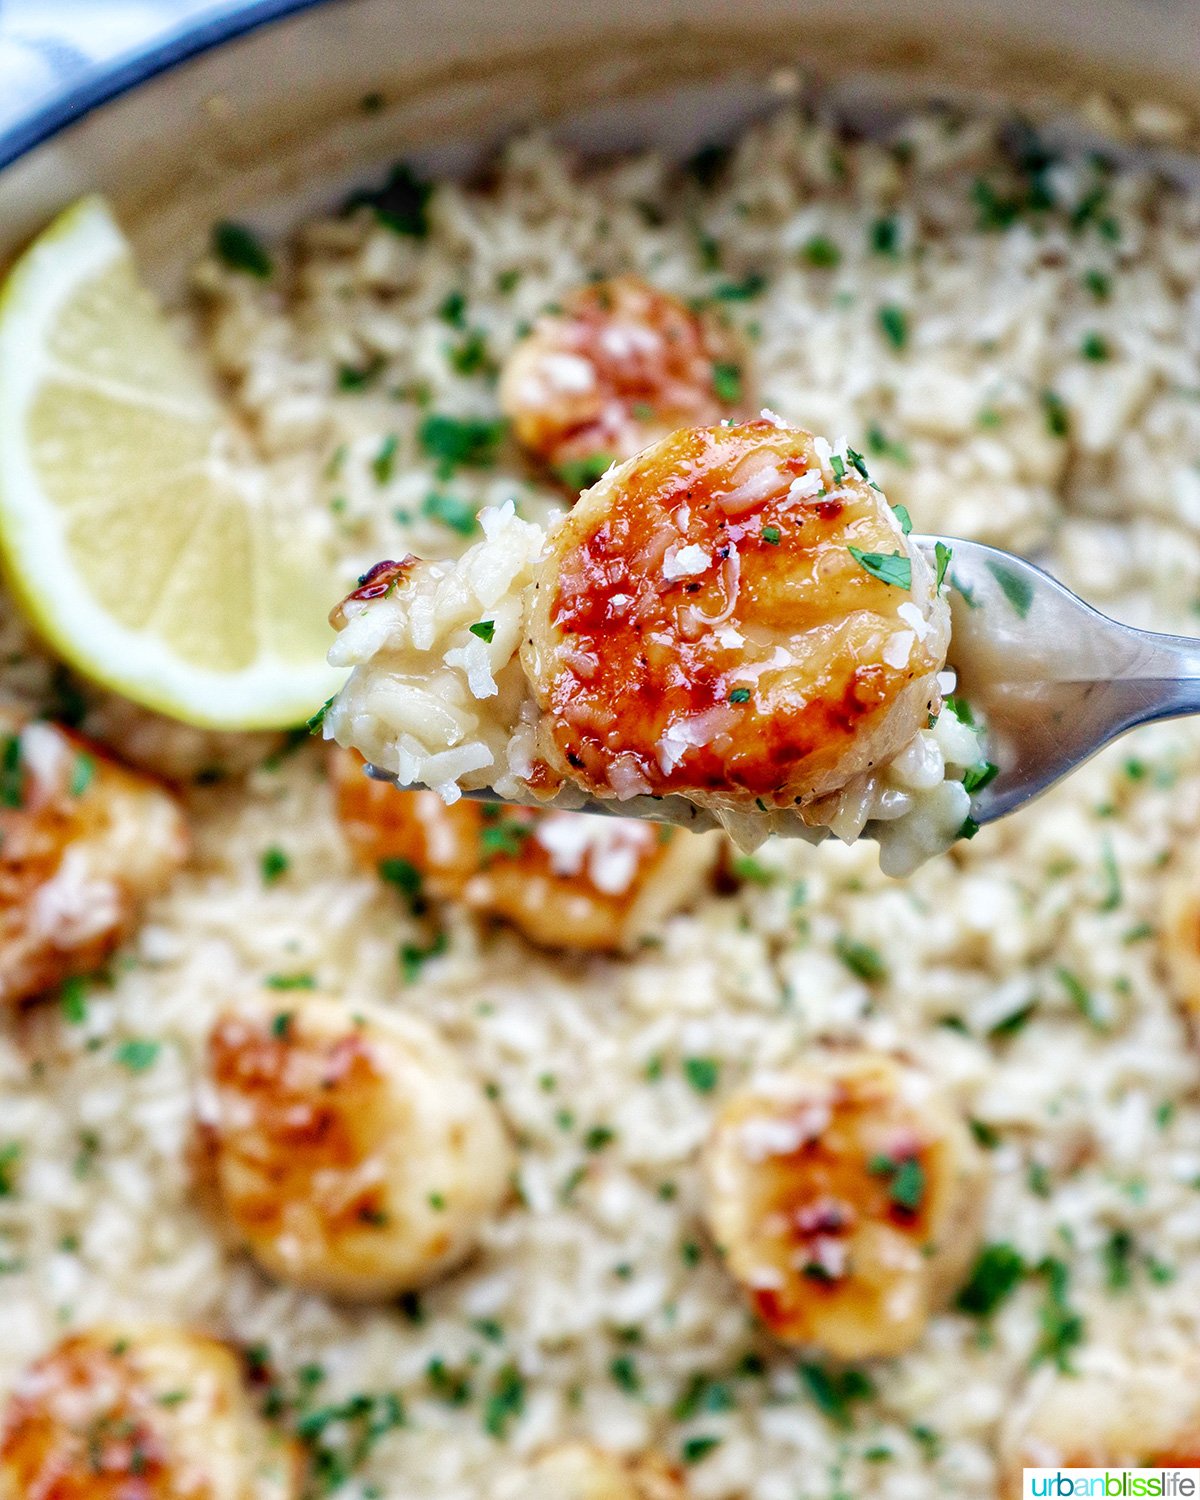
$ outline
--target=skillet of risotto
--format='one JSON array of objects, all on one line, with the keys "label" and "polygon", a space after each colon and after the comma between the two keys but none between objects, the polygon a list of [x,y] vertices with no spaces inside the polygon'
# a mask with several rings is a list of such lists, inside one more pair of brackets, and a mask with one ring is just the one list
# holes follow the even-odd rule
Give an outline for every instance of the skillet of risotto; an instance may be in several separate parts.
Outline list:
[{"label": "skillet of risotto", "polygon": [[[1186,723],[1139,732],[1033,808],[956,845],[902,882],[879,873],[876,846],[772,842],[745,856],[722,836],[442,801],[367,783],[355,756],[308,736],[212,735],[168,723],[66,676],[0,602],[0,1090],[0,1496],[345,1496],[416,1500],[826,1500],[854,1496],[1012,1500],[1025,1462],[1200,1462],[1200,1069],[1190,1027],[1200,1003],[1200,741]],[[1135,623],[1188,631],[1200,596],[1200,197],[1129,164],[1051,151],[1022,123],[931,108],[866,141],[789,110],[679,167],[650,154],[586,165],[540,137],[512,140],[482,183],[425,182],[411,170],[271,242],[220,235],[172,315],[349,588],[380,557],[455,558],[479,538],[477,512],[491,505],[543,524],[609,465],[675,429],[769,409],[808,431],[846,437],[918,528],[1035,554],[1088,599]]]}]

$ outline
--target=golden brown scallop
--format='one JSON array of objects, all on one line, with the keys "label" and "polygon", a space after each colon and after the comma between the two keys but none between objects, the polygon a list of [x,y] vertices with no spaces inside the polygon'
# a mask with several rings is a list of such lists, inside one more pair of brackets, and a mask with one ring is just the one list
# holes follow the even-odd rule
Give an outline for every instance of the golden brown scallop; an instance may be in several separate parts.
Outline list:
[{"label": "golden brown scallop", "polygon": [[470,1255],[482,1226],[507,1195],[512,1160],[510,1146],[495,1108],[429,1026],[402,1011],[305,993],[300,1003],[254,1004],[223,1013],[212,1030],[199,1110],[202,1178],[231,1234],[272,1274],[296,1284],[354,1299],[381,1299],[415,1288],[453,1267]]},{"label": "golden brown scallop", "polygon": [[257,1416],[243,1384],[238,1359],[224,1344],[180,1328],[103,1325],[67,1338],[19,1377],[9,1397],[0,1432],[0,1500],[292,1500],[301,1493],[298,1451]]},{"label": "golden brown scallop", "polygon": [[1160,950],[1170,990],[1177,1004],[1191,1017],[1200,1017],[1200,860],[1185,856],[1165,884],[1161,903]]},{"label": "golden brown scallop", "polygon": [[941,704],[936,678],[949,642],[949,614],[922,555],[908,540],[882,495],[821,440],[763,418],[737,426],[690,429],[664,439],[594,485],[554,534],[535,574],[535,594],[522,659],[540,714],[537,750],[550,771],[601,797],[680,793],[703,805],[741,809],[788,808],[832,792],[906,746]]},{"label": "golden brown scallop", "polygon": [[1037,1373],[1010,1411],[1000,1437],[1001,1500],[1021,1500],[1023,1468],[1200,1467],[1200,1369],[1193,1363],[1185,1369],[1150,1362],[1137,1366],[1114,1364],[1070,1374],[1047,1368]]},{"label": "golden brown scallop", "polygon": [[165,888],[188,854],[188,834],[181,807],[165,789],[146,777],[123,768],[94,745],[62,727],[0,709],[0,1003],[24,1000],[98,967],[131,932],[144,901]]},{"label": "golden brown scallop", "polygon": [[500,378],[500,401],[519,442],[577,493],[612,463],[623,461],[677,428],[717,422],[743,405],[745,353],[725,330],[635,276],[627,275],[581,288],[565,300],[561,310],[543,315],[510,355]]},{"label": "golden brown scallop", "polygon": [[898,1354],[916,1344],[929,1317],[953,1294],[977,1249],[986,1166],[960,1114],[925,1074],[882,1055],[856,1051],[830,1054],[783,1074],[768,1076],[731,1097],[718,1117],[704,1157],[705,1211],[711,1234],[758,1316],[778,1339],[850,1360]]},{"label": "golden brown scallop", "polygon": [[361,756],[337,749],[330,760],[338,817],[351,848],[363,866],[389,873],[435,899],[460,902],[473,911],[508,921],[539,946],[585,951],[627,951],[660,932],[663,921],[698,897],[713,869],[720,847],[719,838],[632,820],[509,807],[464,800],[448,806],[432,791],[403,791],[365,777]]},{"label": "golden brown scallop", "polygon": [[545,1450],[532,1459],[499,1495],[496,1500],[687,1500],[680,1471],[654,1455],[616,1456],[585,1442],[566,1442]]}]

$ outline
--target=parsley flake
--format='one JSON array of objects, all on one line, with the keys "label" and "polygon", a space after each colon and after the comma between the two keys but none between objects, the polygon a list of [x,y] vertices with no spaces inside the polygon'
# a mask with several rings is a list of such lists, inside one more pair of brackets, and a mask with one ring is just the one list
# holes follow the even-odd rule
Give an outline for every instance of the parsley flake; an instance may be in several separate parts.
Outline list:
[{"label": "parsley flake", "polygon": [[851,545],[848,550],[854,559],[867,573],[886,584],[907,590],[911,589],[911,560],[902,553],[881,554],[865,552]]},{"label": "parsley flake", "polygon": [[712,375],[713,388],[720,402],[730,405],[741,401],[743,391],[741,367],[735,363],[722,362],[714,364]]},{"label": "parsley flake", "polygon": [[999,585],[1006,599],[1021,619],[1026,618],[1033,601],[1033,585],[1025,576],[1004,565],[990,560],[986,566]]},{"label": "parsley flake", "polygon": [[132,1038],[120,1044],[115,1053],[115,1060],[133,1074],[144,1072],[154,1064],[161,1050],[161,1044],[155,1040]]},{"label": "parsley flake", "polygon": [[1010,1243],[998,1242],[984,1247],[977,1258],[968,1278],[956,1297],[955,1306],[959,1311],[981,1318],[990,1317],[1014,1291],[1026,1274],[1026,1266],[1023,1256]]},{"label": "parsley flake", "polygon": [[886,304],[879,308],[878,315],[880,326],[887,340],[896,351],[902,350],[906,345],[909,337],[909,328],[907,316],[904,310],[894,304]]},{"label": "parsley flake", "polygon": [[260,279],[269,279],[273,270],[273,264],[270,256],[256,235],[244,225],[223,221],[214,226],[212,234],[212,248],[217,257],[230,269],[242,272]]}]

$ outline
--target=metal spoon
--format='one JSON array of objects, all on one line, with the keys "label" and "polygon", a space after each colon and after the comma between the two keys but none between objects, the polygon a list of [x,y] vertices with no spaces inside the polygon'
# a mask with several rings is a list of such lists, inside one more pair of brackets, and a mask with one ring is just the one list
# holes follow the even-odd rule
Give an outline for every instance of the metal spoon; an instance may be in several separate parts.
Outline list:
[{"label": "metal spoon", "polygon": [[[1011,554],[974,542],[944,539],[953,552],[948,571],[952,616],[951,663],[959,676],[956,691],[987,720],[988,758],[1000,768],[996,777],[974,795],[972,815],[980,825],[993,821],[1032,801],[1117,737],[1141,724],[1200,712],[1200,640],[1135,629],[1102,615],[1037,566]],[[914,538],[930,554],[938,538]]]},{"label": "metal spoon", "polygon": [[[1041,568],[1013,554],[975,542],[929,536],[912,537],[933,561],[938,542],[952,550],[947,575],[952,615],[950,662],[959,677],[955,692],[986,720],[987,754],[999,772],[972,797],[972,818],[981,825],[997,820],[1039,796],[1114,739],[1139,724],[1200,712],[1200,640],[1145,631],[1115,622],[1084,602]],[[606,815],[634,816],[701,829],[716,826],[710,814],[678,796],[585,803],[577,810]],[[464,793],[468,798],[503,802],[491,789]],[[398,784],[394,775],[370,765],[371,776]]]}]

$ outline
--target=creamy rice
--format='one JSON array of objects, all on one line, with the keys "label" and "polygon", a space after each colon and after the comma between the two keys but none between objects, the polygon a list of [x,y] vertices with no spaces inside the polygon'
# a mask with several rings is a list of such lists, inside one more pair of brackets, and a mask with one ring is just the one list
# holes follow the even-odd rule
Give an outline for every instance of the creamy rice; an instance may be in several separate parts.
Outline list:
[{"label": "creamy rice", "polygon": [[[355,871],[331,815],[320,746],[308,744],[213,781],[255,745],[194,737],[96,700],[91,718],[142,756],[210,772],[187,791],[196,855],[74,1022],[53,1002],[7,1024],[0,1045],[0,1388],[67,1328],[128,1314],[196,1322],[268,1351],[285,1388],[312,1409],[391,1391],[409,1418],[377,1439],[343,1493],[423,1500],[481,1500],[513,1457],[563,1434],[690,1457],[689,1492],[700,1500],[994,1495],[996,1433],[1043,1351],[1098,1370],[1147,1363],[1183,1371],[1200,1338],[1200,1100],[1192,1041],[1161,980],[1156,924],[1165,888],[1200,819],[1200,738],[1185,724],[1145,731],[1094,762],[1041,803],[934,860],[903,885],[879,874],[874,847],[769,843],[741,871],[740,887],[670,921],[659,945],[622,962],[549,956],[448,910],[448,948],[403,984],[396,948],[427,941],[388,889]],[[487,196],[448,184],[430,200],[428,238],[399,237],[364,214],[305,226],[266,285],[205,262],[180,326],[224,379],[276,482],[310,493],[313,536],[339,551],[347,584],[378,557],[459,552],[476,509],[509,501],[542,522],[554,502],[497,439],[493,465],[440,473],[429,415],[496,420],[487,365],[505,356],[522,322],[593,273],[634,269],[685,297],[712,291],[755,341],[762,398],[791,422],[860,439],[892,500],[908,505],[917,527],[1040,552],[1072,586],[1136,622],[1186,629],[1200,593],[1199,203],[1133,171],[1102,175],[1086,160],[1039,168],[1035,182],[1063,206],[1047,216],[1030,207],[1030,171],[1012,175],[987,123],[930,112],[902,126],[900,153],[785,116],[749,134],[711,194],[679,186],[654,156],[578,176],[571,161],[537,138],[512,145]],[[309,977],[330,991],[407,1008],[433,1022],[492,1089],[518,1143],[520,1199],[489,1227],[480,1258],[406,1307],[349,1309],[269,1283],[228,1250],[194,1205],[184,1162],[200,1049],[218,1004]],[[816,1039],[850,1039],[918,1058],[956,1093],[992,1156],[986,1240],[1012,1244],[1031,1269],[1053,1258],[1066,1280],[1033,1270],[987,1322],[953,1310],[934,1319],[921,1346],[850,1386],[758,1336],[698,1227],[697,1154],[719,1099],[756,1070],[784,1067]],[[5,606],[0,616],[5,688],[34,705],[57,702],[54,674]],[[348,1449],[348,1419],[331,1418],[311,1447]],[[263,880],[261,856],[277,847],[290,863],[280,879]],[[880,309],[903,310],[903,339],[882,332]],[[484,335],[483,366],[462,352],[473,329]]]}]

